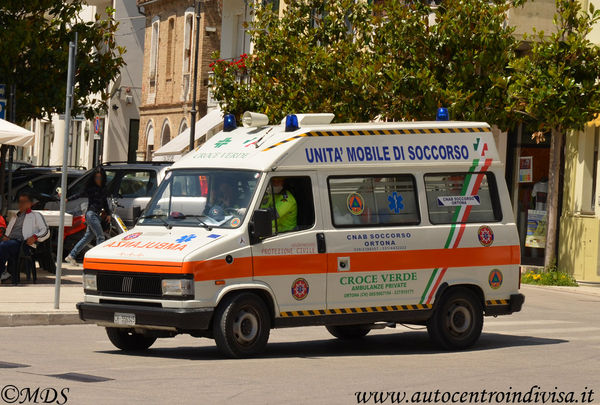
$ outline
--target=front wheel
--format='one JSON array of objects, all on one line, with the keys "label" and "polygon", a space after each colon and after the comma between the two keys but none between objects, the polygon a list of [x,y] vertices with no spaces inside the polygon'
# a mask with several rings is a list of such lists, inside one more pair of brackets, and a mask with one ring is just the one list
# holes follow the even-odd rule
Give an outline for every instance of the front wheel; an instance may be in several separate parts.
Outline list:
[{"label": "front wheel", "polygon": [[371,329],[366,325],[327,325],[326,328],[333,336],[338,338],[342,340],[348,340],[357,339],[361,338],[365,336],[369,333]]},{"label": "front wheel", "polygon": [[427,328],[430,338],[445,349],[452,350],[459,350],[472,346],[480,337],[483,325],[483,309],[481,301],[473,291],[467,288],[457,287],[444,294],[441,298],[434,313],[427,323]]},{"label": "front wheel", "polygon": [[226,298],[218,307],[215,313],[213,323],[213,335],[218,348],[225,355],[232,358],[248,357],[262,352],[265,348],[270,334],[271,320],[268,309],[263,301],[257,295],[250,293],[243,293]]},{"label": "front wheel", "polygon": [[109,339],[114,346],[125,351],[142,351],[148,349],[156,340],[156,338],[143,335],[128,329],[121,328],[107,327],[106,330]]}]

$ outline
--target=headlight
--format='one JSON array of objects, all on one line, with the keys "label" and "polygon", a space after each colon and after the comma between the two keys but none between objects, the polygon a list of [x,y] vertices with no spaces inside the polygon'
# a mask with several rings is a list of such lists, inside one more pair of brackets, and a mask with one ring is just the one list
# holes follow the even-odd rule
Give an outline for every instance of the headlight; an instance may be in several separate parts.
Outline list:
[{"label": "headlight", "polygon": [[189,279],[162,279],[162,295],[176,295],[178,296],[193,295],[193,280]]},{"label": "headlight", "polygon": [[83,281],[84,289],[87,290],[97,290],[97,279],[95,274],[83,274]]}]

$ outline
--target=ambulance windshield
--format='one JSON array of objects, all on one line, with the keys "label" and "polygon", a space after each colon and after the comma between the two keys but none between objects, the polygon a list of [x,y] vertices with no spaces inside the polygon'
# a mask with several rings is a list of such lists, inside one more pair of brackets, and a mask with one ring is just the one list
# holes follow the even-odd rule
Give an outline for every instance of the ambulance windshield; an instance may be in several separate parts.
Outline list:
[{"label": "ambulance windshield", "polygon": [[202,226],[208,228],[236,228],[240,226],[244,219],[260,178],[260,172],[236,170],[205,169],[181,169],[168,172],[166,176],[138,222],[138,225],[163,225],[168,227],[179,226]]}]

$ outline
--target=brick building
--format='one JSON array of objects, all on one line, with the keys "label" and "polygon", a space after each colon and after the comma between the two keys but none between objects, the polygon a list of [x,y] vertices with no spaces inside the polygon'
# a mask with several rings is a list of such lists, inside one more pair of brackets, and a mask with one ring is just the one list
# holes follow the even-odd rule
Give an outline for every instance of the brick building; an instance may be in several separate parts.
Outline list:
[{"label": "brick building", "polygon": [[[138,148],[138,160],[150,160],[154,151],[182,132],[190,126],[190,113],[192,104],[193,66],[196,21],[194,0],[137,0],[137,5],[146,17],[145,40],[142,83],[142,99],[140,109],[140,134]],[[208,85],[211,57],[214,51],[220,50],[220,42],[222,0],[207,0],[202,3],[200,27],[199,56],[198,60],[197,119],[203,117],[207,111]]]}]

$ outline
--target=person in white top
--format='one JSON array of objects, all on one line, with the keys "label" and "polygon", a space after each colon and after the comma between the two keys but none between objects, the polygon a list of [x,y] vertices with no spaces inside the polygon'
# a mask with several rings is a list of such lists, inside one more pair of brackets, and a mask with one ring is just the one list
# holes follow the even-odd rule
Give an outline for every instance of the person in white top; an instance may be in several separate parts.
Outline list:
[{"label": "person in white top", "polygon": [[6,265],[7,261],[17,259],[22,243],[26,243],[29,249],[35,248],[37,242],[41,242],[47,240],[50,236],[49,229],[44,218],[39,212],[35,212],[31,210],[33,203],[33,197],[28,193],[22,193],[18,198],[19,209],[18,213],[10,220],[5,233],[0,242],[0,264],[1,280],[9,279],[10,275],[6,270]]}]

